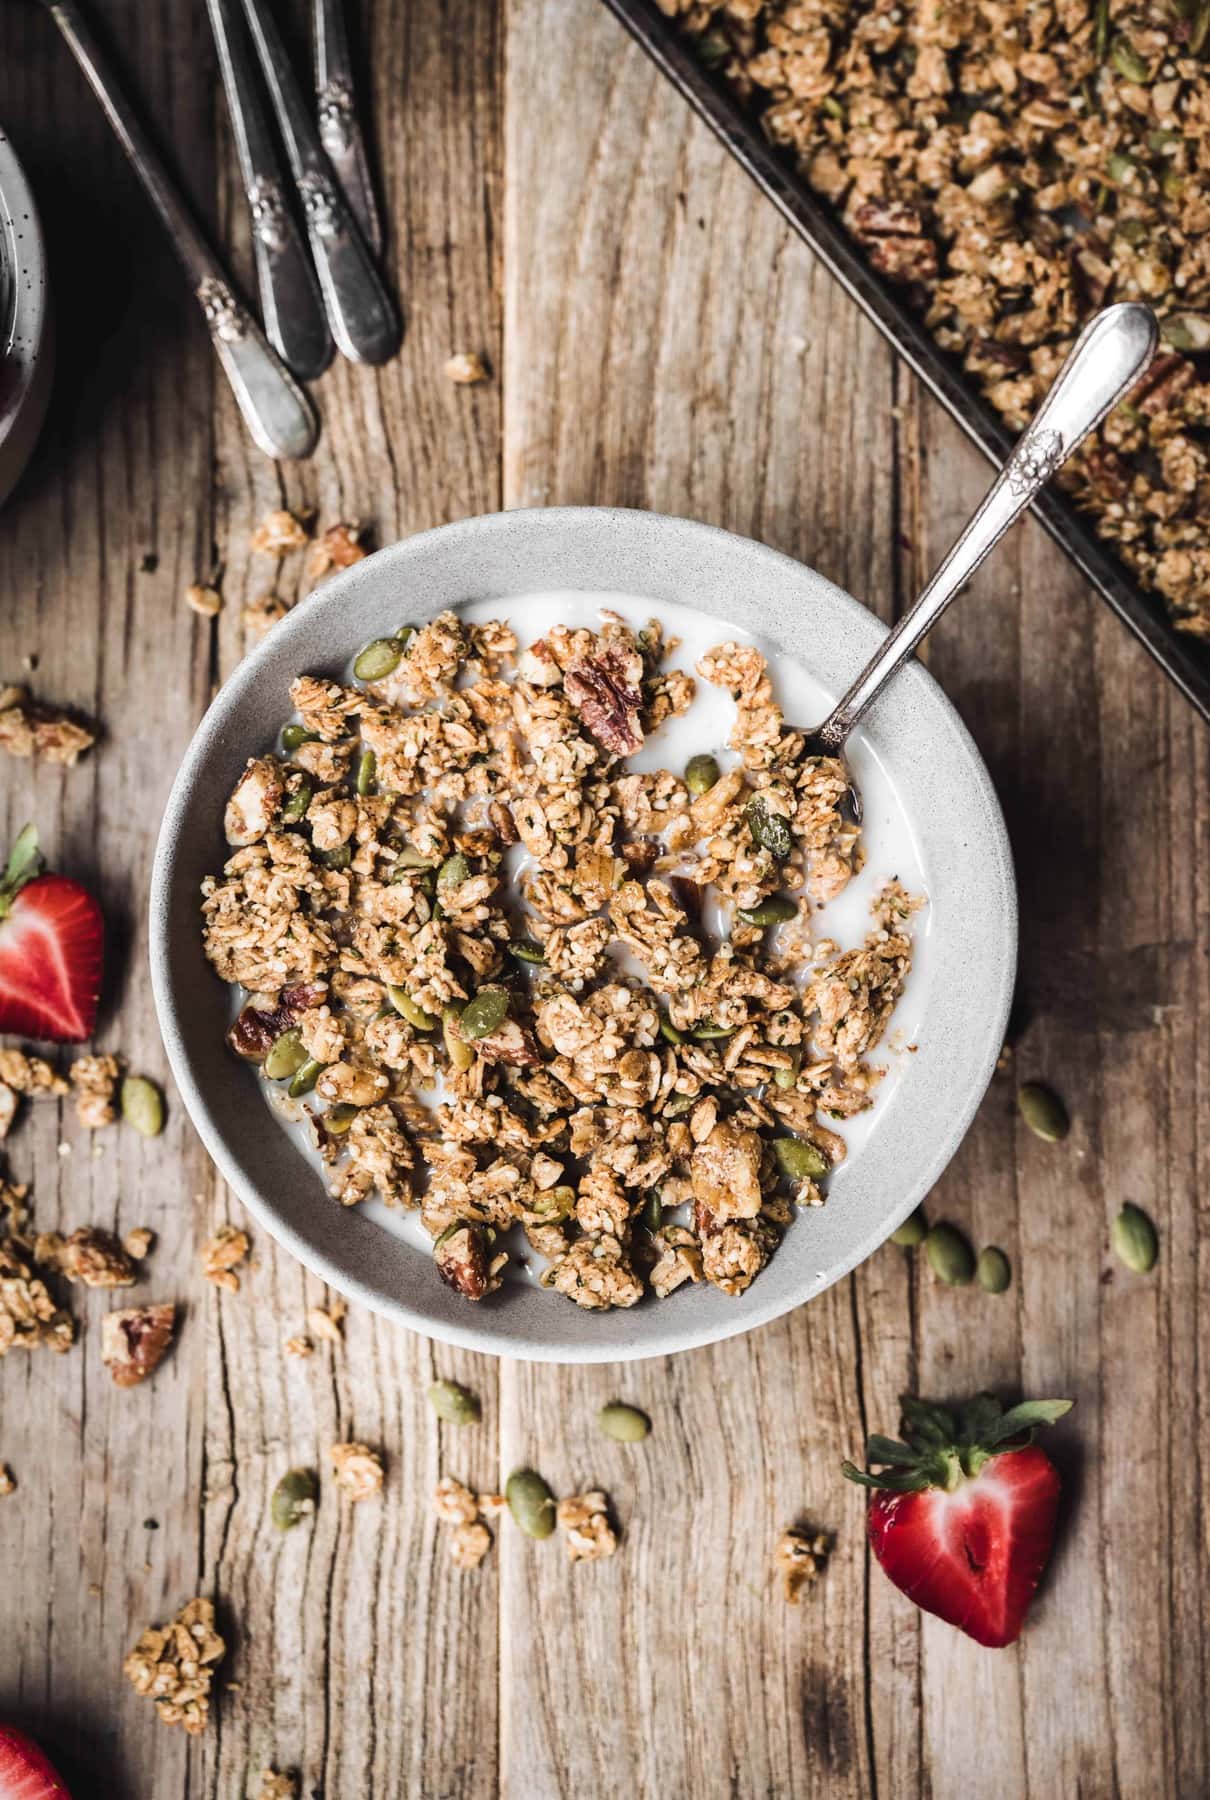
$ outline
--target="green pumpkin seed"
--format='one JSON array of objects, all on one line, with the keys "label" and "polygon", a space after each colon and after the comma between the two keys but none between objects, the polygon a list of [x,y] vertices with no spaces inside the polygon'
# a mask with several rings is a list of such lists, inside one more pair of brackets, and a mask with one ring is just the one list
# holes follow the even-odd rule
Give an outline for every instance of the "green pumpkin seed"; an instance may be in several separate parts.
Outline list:
[{"label": "green pumpkin seed", "polygon": [[309,782],[303,780],[299,785],[286,799],[281,810],[281,820],[283,824],[298,824],[305,818],[312,796],[312,790]]},{"label": "green pumpkin seed", "polygon": [[435,1030],[439,1022],[438,1018],[424,1010],[400,987],[388,984],[387,993],[396,1011],[418,1031],[427,1032]]},{"label": "green pumpkin seed", "polygon": [[1005,1253],[997,1247],[985,1247],[979,1254],[976,1266],[976,1278],[980,1286],[989,1294],[1001,1294],[1007,1290],[1011,1282],[1011,1266]]},{"label": "green pumpkin seed", "polygon": [[1160,323],[1161,338],[1173,348],[1193,352],[1203,352],[1210,348],[1210,315],[1187,311],[1171,315]]},{"label": "green pumpkin seed", "polygon": [[734,1028],[717,1025],[711,1021],[707,1020],[693,1028],[690,1035],[696,1041],[708,1041],[728,1038],[734,1034]]},{"label": "green pumpkin seed", "polygon": [[532,1470],[518,1470],[509,1475],[505,1490],[506,1500],[515,1522],[526,1534],[536,1539],[546,1539],[554,1532],[556,1507],[553,1493],[542,1477]]},{"label": "green pumpkin seed", "polygon": [[508,994],[500,989],[483,989],[472,999],[462,1011],[459,1022],[459,1029],[464,1040],[474,1040],[487,1036],[496,1031],[506,1018],[508,1010]]},{"label": "green pumpkin seed", "polygon": [[640,1215],[642,1225],[650,1232],[654,1233],[661,1228],[663,1217],[663,1206],[659,1189],[653,1189],[646,1198]]},{"label": "green pumpkin seed", "polygon": [[523,963],[534,965],[544,965],[546,959],[541,945],[525,940],[511,941],[507,948],[510,954],[517,960]]},{"label": "green pumpkin seed", "polygon": [[542,1224],[561,1221],[571,1215],[576,1202],[576,1190],[569,1185],[561,1185],[539,1192],[535,1197],[530,1210]]},{"label": "green pumpkin seed", "polygon": [[341,871],[349,869],[352,859],[352,853],[350,847],[347,843],[330,850],[325,851],[320,854],[320,860],[330,870]]},{"label": "green pumpkin seed", "polygon": [[1113,40],[1110,50],[1110,60],[1116,70],[1126,80],[1134,84],[1144,84],[1148,82],[1150,74],[1149,64],[1138,53],[1131,42],[1126,36],[1120,34]]},{"label": "green pumpkin seed", "polygon": [[847,116],[842,102],[833,95],[826,95],[823,101],[823,108],[831,116],[843,122]]},{"label": "green pumpkin seed", "polygon": [[360,1110],[357,1106],[350,1103],[337,1103],[328,1107],[322,1116],[324,1125],[330,1134],[341,1135],[347,1133]]},{"label": "green pumpkin seed", "polygon": [[784,861],[791,855],[792,839],[789,821],[779,813],[771,810],[764,796],[758,794],[747,805],[744,815],[753,841],[780,861]]},{"label": "green pumpkin seed", "polygon": [[398,628],[394,634],[394,640],[406,649],[417,629],[413,624],[407,623]]},{"label": "green pumpkin seed", "polygon": [[927,1234],[928,1226],[922,1209],[918,1207],[891,1235],[891,1242],[904,1247],[915,1247],[923,1241]]},{"label": "green pumpkin seed", "polygon": [[356,782],[356,791],[358,795],[364,797],[374,793],[376,784],[376,753],[372,750],[365,750],[359,760]]},{"label": "green pumpkin seed", "polygon": [[288,1471],[278,1482],[271,1497],[270,1510],[272,1522],[277,1528],[284,1531],[292,1528],[304,1518],[315,1513],[319,1490],[318,1478],[312,1470],[297,1468]]},{"label": "green pumpkin seed", "polygon": [[650,1434],[651,1426],[649,1418],[637,1408],[621,1403],[610,1403],[601,1408],[597,1416],[597,1421],[602,1433],[615,1441],[631,1443],[642,1441]]},{"label": "green pumpkin seed", "polygon": [[319,734],[296,722],[283,727],[280,735],[282,747],[292,755],[303,743],[317,741]]},{"label": "green pumpkin seed", "polygon": [[698,58],[706,68],[716,68],[730,55],[730,45],[724,33],[717,30],[705,31],[691,43]]},{"label": "green pumpkin seed", "polygon": [[778,1067],[774,1072],[774,1085],[781,1089],[787,1090],[795,1087],[802,1062],[802,1050],[796,1047],[790,1051],[791,1063],[788,1067]]},{"label": "green pumpkin seed", "polygon": [[1117,1256],[1132,1271],[1142,1274],[1149,1273],[1154,1266],[1158,1255],[1158,1238],[1154,1225],[1146,1214],[1135,1205],[1127,1203],[1114,1220],[1112,1228],[1112,1245]]},{"label": "green pumpkin seed", "polygon": [[1110,39],[1110,21],[1109,14],[1110,0],[1097,0],[1095,31],[1095,51],[1098,62],[1103,62],[1107,55]]},{"label": "green pumpkin seed", "polygon": [[297,1075],[308,1061],[308,1053],[302,1041],[298,1028],[291,1028],[281,1034],[274,1042],[264,1059],[263,1068],[267,1077],[272,1080],[281,1080]]},{"label": "green pumpkin seed", "polygon": [[1019,1088],[1017,1098],[1018,1107],[1023,1120],[1036,1137],[1047,1142],[1059,1142],[1067,1136],[1070,1126],[1068,1114],[1062,1102],[1050,1089],[1039,1083],[1026,1083]]},{"label": "green pumpkin seed", "polygon": [[317,1060],[309,1060],[304,1062],[288,1085],[287,1093],[292,1098],[300,1098],[312,1090],[325,1065]]},{"label": "green pumpkin seed", "polygon": [[1106,174],[1112,182],[1118,185],[1132,185],[1139,173],[1139,165],[1130,155],[1116,151],[1108,154],[1105,163]]},{"label": "green pumpkin seed", "polygon": [[437,874],[437,884],[439,888],[459,886],[469,878],[470,870],[467,858],[461,854],[455,854],[446,858],[441,864]]},{"label": "green pumpkin seed", "polygon": [[164,1108],[162,1096],[156,1086],[149,1079],[139,1076],[128,1076],[121,1082],[120,1101],[122,1117],[142,1135],[149,1138],[157,1136],[163,1128]]},{"label": "green pumpkin seed", "polygon": [[675,1046],[683,1045],[686,1040],[685,1033],[678,1029],[669,1019],[661,1017],[659,1028],[661,1034],[667,1042]]},{"label": "green pumpkin seed", "polygon": [[456,1071],[463,1072],[471,1067],[475,1060],[475,1051],[456,1034],[454,1027],[460,1016],[460,1008],[451,1004],[443,1008],[442,1016],[443,1026],[443,1040],[452,1065]]},{"label": "green pumpkin seed", "polygon": [[700,754],[692,757],[686,765],[684,778],[686,786],[690,793],[696,797],[706,793],[717,783],[720,777],[719,764],[712,754]]},{"label": "green pumpkin seed", "polygon": [[939,1224],[931,1228],[924,1239],[925,1250],[930,1266],[937,1277],[948,1285],[968,1285],[975,1274],[976,1260],[968,1240],[955,1228],[947,1224]]},{"label": "green pumpkin seed", "polygon": [[429,1403],[439,1418],[446,1423],[461,1425],[477,1423],[481,1421],[481,1406],[477,1396],[461,1384],[448,1380],[437,1380],[428,1387],[427,1396]]},{"label": "green pumpkin seed", "polygon": [[427,856],[410,844],[405,844],[397,853],[392,876],[397,876],[401,871],[432,870],[437,867],[437,859]]},{"label": "green pumpkin seed", "polygon": [[742,908],[737,910],[737,918],[744,924],[764,927],[786,922],[798,916],[798,906],[792,899],[782,895],[771,895],[752,908]]},{"label": "green pumpkin seed", "polygon": [[366,645],[356,658],[353,667],[354,677],[364,681],[376,681],[384,679],[395,670],[403,655],[403,645],[396,639],[377,639]]},{"label": "green pumpkin seed", "polygon": [[672,1120],[682,1116],[690,1110],[695,1104],[695,1099],[691,1096],[683,1094],[674,1094],[664,1107],[662,1116],[666,1119]]},{"label": "green pumpkin seed", "polygon": [[817,1179],[828,1173],[831,1165],[822,1151],[812,1142],[793,1136],[784,1136],[773,1139],[772,1149],[781,1173],[792,1180]]}]

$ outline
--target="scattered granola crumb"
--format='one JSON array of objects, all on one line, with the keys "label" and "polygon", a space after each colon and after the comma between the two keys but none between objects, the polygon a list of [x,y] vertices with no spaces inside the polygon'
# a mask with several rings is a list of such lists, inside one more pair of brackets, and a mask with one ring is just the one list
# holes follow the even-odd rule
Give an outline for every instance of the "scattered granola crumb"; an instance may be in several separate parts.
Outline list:
[{"label": "scattered granola crumb", "polygon": [[284,618],[289,610],[287,603],[279,597],[271,593],[265,593],[244,607],[242,613],[242,622],[249,635],[258,640],[263,639],[274,624]]},{"label": "scattered granola crumb", "polygon": [[288,551],[303,547],[309,540],[310,534],[302,520],[288,510],[283,509],[269,512],[250,535],[249,546],[254,553],[278,556]]},{"label": "scattered granola crumb", "polygon": [[292,1357],[303,1359],[310,1357],[314,1352],[314,1346],[309,1338],[304,1335],[299,1334],[285,1340],[284,1347],[285,1354]]},{"label": "scattered granola crumb", "polygon": [[15,1048],[0,1048],[0,1081],[18,1094],[34,1097],[60,1097],[69,1093],[69,1084],[44,1058],[27,1054]]},{"label": "scattered granola crumb", "polygon": [[15,1117],[18,1105],[18,1096],[15,1090],[0,1080],[0,1141],[7,1137]]},{"label": "scattered granola crumb", "polygon": [[218,1231],[203,1247],[200,1260],[203,1272],[207,1279],[227,1291],[238,1292],[240,1287],[239,1277],[234,1273],[235,1267],[244,1260],[251,1248],[247,1233],[228,1223],[220,1227]]},{"label": "scattered granola crumb", "polygon": [[307,1315],[307,1324],[316,1337],[339,1346],[343,1345],[343,1337],[340,1327],[339,1316],[334,1316],[334,1312],[317,1306],[309,1309]]},{"label": "scattered granola crumb", "polygon": [[[298,1800],[299,1790],[298,1777],[291,1772],[279,1773],[271,1767],[263,1771],[257,1800]],[[239,1684],[227,1683],[228,1688],[234,1688]]]},{"label": "scattered granola crumb", "polygon": [[358,1502],[379,1492],[383,1486],[384,1471],[380,1454],[359,1442],[348,1442],[333,1445],[328,1453],[335,1469],[334,1479],[337,1486],[347,1493],[352,1501]]},{"label": "scattered granola crumb", "polygon": [[11,1184],[0,1177],[0,1206],[7,1214],[7,1223],[9,1232],[15,1234],[20,1231],[28,1216],[28,1209],[25,1203],[29,1188],[24,1184]]},{"label": "scattered granola crumb", "polygon": [[456,1567],[463,1569],[472,1569],[480,1564],[490,1549],[492,1542],[492,1533],[484,1523],[476,1521],[458,1524],[451,1534],[448,1549],[449,1554]]},{"label": "scattered granola crumb", "polygon": [[80,755],[95,743],[97,732],[91,725],[78,721],[66,712],[46,705],[34,699],[25,687],[16,685],[0,686],[0,750],[21,758],[42,757],[46,761],[72,767]]},{"label": "scattered granola crumb", "polygon": [[0,1462],[0,1497],[6,1497],[16,1491],[17,1483],[8,1465]]},{"label": "scattered granola crumb", "polygon": [[504,1496],[492,1494],[476,1494],[453,1476],[444,1476],[437,1484],[432,1501],[433,1511],[441,1522],[452,1527],[447,1553],[459,1569],[473,1569],[481,1563],[493,1543],[492,1533],[482,1519],[501,1510],[506,1503]]},{"label": "scattered granola crumb", "polygon": [[457,385],[470,385],[485,382],[490,379],[490,372],[481,356],[474,352],[459,352],[451,356],[444,365],[444,372],[448,379]]},{"label": "scattered granola crumb", "polygon": [[127,1255],[134,1261],[142,1261],[148,1254],[154,1242],[154,1233],[147,1227],[138,1227],[129,1232],[122,1241]]},{"label": "scattered granola crumb", "polygon": [[100,1227],[83,1226],[76,1229],[65,1239],[57,1232],[39,1234],[35,1248],[36,1259],[46,1267],[55,1268],[72,1283],[80,1282],[87,1287],[114,1288],[132,1285],[136,1279],[136,1271],[121,1243],[114,1233]]},{"label": "scattered granola crumb", "polygon": [[123,1663],[123,1671],[138,1694],[152,1698],[164,1724],[180,1724],[189,1735],[201,1733],[207,1722],[214,1670],[225,1654],[226,1644],[215,1628],[214,1606],[210,1600],[199,1597],[189,1601],[167,1626],[147,1628]]},{"label": "scattered granola crumb", "polygon": [[104,1316],[101,1328],[101,1358],[116,1385],[127,1388],[140,1383],[160,1364],[171,1342],[175,1325],[175,1306],[170,1303],[158,1303],[142,1307],[120,1309]]},{"label": "scattered granola crumb", "polygon": [[479,1506],[475,1495],[467,1486],[448,1474],[440,1479],[434,1492],[432,1504],[434,1512],[441,1522],[452,1525],[471,1524],[479,1515]]},{"label": "scattered granola crumb", "polygon": [[796,1527],[790,1527],[783,1531],[777,1541],[774,1552],[774,1563],[782,1577],[785,1599],[791,1604],[798,1604],[800,1593],[804,1586],[815,1581],[822,1571],[822,1565],[830,1550],[830,1540],[826,1534],[808,1532]]},{"label": "scattered granola crumb", "polygon": [[565,1533],[568,1556],[572,1562],[601,1560],[614,1555],[618,1545],[618,1536],[609,1520],[607,1496],[598,1489],[565,1498],[558,1503],[556,1518],[559,1527]]},{"label": "scattered granola crumb", "polygon": [[208,617],[215,617],[222,609],[222,597],[214,587],[197,584],[192,584],[186,588],[184,597],[187,606],[197,614]]},{"label": "scattered granola crumb", "polygon": [[344,569],[365,558],[368,553],[361,542],[362,527],[358,521],[341,521],[327,528],[315,541],[308,556],[307,571],[310,578],[318,578],[334,570]]},{"label": "scattered granola crumb", "polygon": [[114,1098],[120,1074],[119,1060],[110,1054],[93,1054],[76,1058],[69,1071],[72,1084],[76,1091],[75,1100],[77,1116],[82,1129],[93,1130],[112,1124],[117,1116]]},{"label": "scattered granola crumb", "polygon": [[41,1276],[39,1260],[31,1251],[26,1240],[11,1236],[0,1241],[0,1358],[13,1348],[32,1349],[44,1344],[56,1352],[65,1352],[73,1342],[74,1324],[69,1314],[56,1306]]}]

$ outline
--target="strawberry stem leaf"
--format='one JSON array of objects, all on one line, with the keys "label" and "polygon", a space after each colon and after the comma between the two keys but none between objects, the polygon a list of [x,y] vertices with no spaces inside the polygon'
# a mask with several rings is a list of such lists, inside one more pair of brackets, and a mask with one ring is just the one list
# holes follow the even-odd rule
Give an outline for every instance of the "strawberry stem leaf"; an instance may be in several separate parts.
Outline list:
[{"label": "strawberry stem leaf", "polygon": [[19,833],[12,847],[0,885],[0,918],[7,916],[17,895],[25,885],[41,872],[43,860],[39,850],[37,829],[33,823],[28,823]]},{"label": "strawberry stem leaf", "polygon": [[844,1476],[865,1486],[906,1493],[933,1487],[953,1492],[965,1478],[975,1477],[991,1458],[1031,1442],[1035,1428],[1053,1423],[1072,1408],[1072,1400],[1025,1401],[1005,1411],[994,1395],[980,1394],[964,1406],[950,1410],[907,1397],[902,1400],[902,1441],[874,1433],[867,1440],[867,1462],[881,1466],[878,1472],[858,1470],[851,1462],[841,1464]]}]

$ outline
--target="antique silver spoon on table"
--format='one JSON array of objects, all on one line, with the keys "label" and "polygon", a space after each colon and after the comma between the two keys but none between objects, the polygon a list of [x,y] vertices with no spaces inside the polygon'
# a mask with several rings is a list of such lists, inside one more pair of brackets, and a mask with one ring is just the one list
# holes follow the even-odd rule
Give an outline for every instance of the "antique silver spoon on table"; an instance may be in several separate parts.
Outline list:
[{"label": "antique silver spoon on table", "polygon": [[273,459],[302,459],[312,454],[319,433],[316,412],[231,286],[227,272],[207,243],[138,120],[74,0],[43,0],[95,93],[121,145],[164,224],[204,314],[213,345],[253,439]]},{"label": "antique silver spoon on table", "polygon": [[[1140,303],[1119,303],[1099,312],[1082,331],[1037,413],[979,507],[920,596],[890,632],[824,723],[806,736],[811,753],[844,759],[844,743],[872,704],[1005,533],[1075,449],[1140,379],[1152,359],[1159,337],[1152,309]],[[855,817],[860,818],[860,794],[849,772],[850,797]]]}]

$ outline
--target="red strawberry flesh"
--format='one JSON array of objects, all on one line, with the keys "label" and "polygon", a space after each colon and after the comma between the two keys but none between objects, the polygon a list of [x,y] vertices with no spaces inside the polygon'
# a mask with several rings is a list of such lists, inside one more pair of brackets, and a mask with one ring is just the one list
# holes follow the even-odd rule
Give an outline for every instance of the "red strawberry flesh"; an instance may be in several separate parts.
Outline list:
[{"label": "red strawberry flesh", "polygon": [[95,1024],[103,964],[103,920],[98,902],[76,882],[57,874],[39,876],[20,889],[0,923],[0,1032],[34,1038],[76,1043],[89,1037]]},{"label": "red strawberry flesh", "polygon": [[69,1789],[36,1743],[24,1733],[11,1726],[0,1725],[0,1800],[71,1800]]}]

